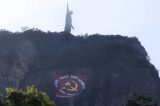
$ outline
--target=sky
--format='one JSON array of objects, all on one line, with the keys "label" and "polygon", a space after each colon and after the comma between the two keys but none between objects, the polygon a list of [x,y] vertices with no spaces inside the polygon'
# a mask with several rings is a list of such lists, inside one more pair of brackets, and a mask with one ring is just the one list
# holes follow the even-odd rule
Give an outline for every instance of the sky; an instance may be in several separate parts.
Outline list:
[{"label": "sky", "polygon": [[20,31],[22,27],[36,28],[40,29],[44,31],[60,32],[64,30],[65,19],[66,11],[66,4],[69,3],[69,8],[74,12],[72,16],[73,24],[75,30],[71,31],[75,35],[80,35],[88,33],[89,34],[93,34],[98,33],[108,35],[114,34],[113,35],[119,34],[123,36],[128,36],[130,37],[135,36],[139,39],[141,43],[145,48],[149,55],[151,60],[151,63],[154,64],[157,69],[160,70],[159,58],[160,50],[160,41],[159,43],[160,37],[160,0],[0,0],[0,29],[6,29],[13,32]]}]

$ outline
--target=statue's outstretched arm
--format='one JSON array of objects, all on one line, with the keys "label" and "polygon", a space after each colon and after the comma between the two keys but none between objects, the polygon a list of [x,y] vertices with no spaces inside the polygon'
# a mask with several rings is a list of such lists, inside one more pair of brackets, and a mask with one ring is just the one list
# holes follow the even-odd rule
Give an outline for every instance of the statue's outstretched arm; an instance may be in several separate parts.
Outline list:
[{"label": "statue's outstretched arm", "polygon": [[74,31],[74,29],[73,24],[72,26],[71,26]]}]

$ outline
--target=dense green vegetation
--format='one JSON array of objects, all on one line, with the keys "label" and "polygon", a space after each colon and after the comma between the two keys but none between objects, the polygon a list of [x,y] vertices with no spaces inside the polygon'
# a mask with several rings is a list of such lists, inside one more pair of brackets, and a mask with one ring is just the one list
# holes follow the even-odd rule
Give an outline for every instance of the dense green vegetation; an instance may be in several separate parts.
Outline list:
[{"label": "dense green vegetation", "polygon": [[39,91],[33,86],[29,86],[25,89],[27,90],[18,90],[10,88],[6,88],[7,94],[5,99],[2,99],[1,97],[0,106],[55,106],[54,102],[51,101],[46,93]]}]

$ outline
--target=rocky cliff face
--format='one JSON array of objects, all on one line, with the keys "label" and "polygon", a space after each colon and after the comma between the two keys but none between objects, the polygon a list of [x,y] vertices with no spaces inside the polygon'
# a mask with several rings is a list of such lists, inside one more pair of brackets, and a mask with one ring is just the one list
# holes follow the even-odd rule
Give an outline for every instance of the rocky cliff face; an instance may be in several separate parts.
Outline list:
[{"label": "rocky cliff face", "polygon": [[[123,37],[118,35],[114,36],[110,35],[105,36],[101,35],[81,36],[75,36],[65,33],[53,33],[49,32],[45,33],[38,30],[29,30],[22,33],[13,33],[5,31],[0,31],[0,91],[5,93],[5,87],[9,87],[22,88],[28,85],[32,85],[33,84],[41,90],[47,92],[50,98],[54,99],[58,106],[115,106],[124,106],[126,100],[130,94],[134,93],[143,94],[147,96],[152,97],[155,102],[160,103],[160,82],[157,71],[153,65],[149,62],[147,53],[144,48],[140,43],[137,38],[133,38]],[[59,76],[72,75],[80,76],[81,79],[87,79],[87,81],[84,81],[85,85],[85,89],[80,92],[71,98],[61,97],[56,97],[57,88],[55,84],[55,77],[58,72]],[[62,83],[66,81],[62,79]],[[78,91],[81,88],[77,88]]]}]

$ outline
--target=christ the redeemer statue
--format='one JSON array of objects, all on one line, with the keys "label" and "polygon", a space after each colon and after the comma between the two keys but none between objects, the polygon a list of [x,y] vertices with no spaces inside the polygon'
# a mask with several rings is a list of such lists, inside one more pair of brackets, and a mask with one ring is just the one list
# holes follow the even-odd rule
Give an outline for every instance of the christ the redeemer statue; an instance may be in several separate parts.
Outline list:
[{"label": "christ the redeemer statue", "polygon": [[66,16],[65,27],[64,31],[68,33],[72,32],[71,31],[71,27],[74,31],[74,28],[72,24],[72,19],[71,15],[73,14],[73,11],[69,10],[68,3],[67,5],[67,11]]}]

